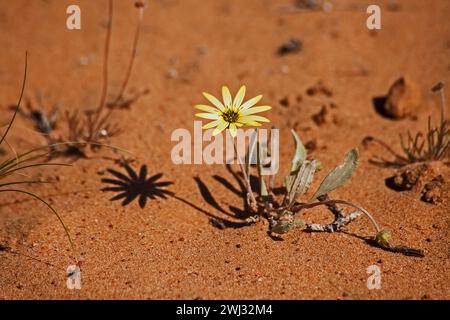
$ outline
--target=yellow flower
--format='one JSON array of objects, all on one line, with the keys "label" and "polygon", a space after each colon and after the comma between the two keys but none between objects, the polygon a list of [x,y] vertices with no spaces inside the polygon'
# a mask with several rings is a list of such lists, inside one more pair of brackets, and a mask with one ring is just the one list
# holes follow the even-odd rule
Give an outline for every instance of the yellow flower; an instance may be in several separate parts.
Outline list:
[{"label": "yellow flower", "polygon": [[212,135],[214,136],[229,128],[232,137],[236,136],[238,127],[247,126],[261,126],[260,122],[270,122],[270,120],[264,117],[256,115],[255,114],[269,110],[271,107],[266,105],[262,106],[255,106],[261,99],[263,95],[259,95],[243,103],[246,87],[242,86],[233,100],[229,88],[223,85],[222,89],[223,103],[215,97],[208,93],[203,92],[204,97],[214,106],[199,104],[201,105],[195,105],[195,108],[206,112],[203,113],[197,113],[196,116],[205,119],[214,120],[201,127],[205,129],[215,128]]}]

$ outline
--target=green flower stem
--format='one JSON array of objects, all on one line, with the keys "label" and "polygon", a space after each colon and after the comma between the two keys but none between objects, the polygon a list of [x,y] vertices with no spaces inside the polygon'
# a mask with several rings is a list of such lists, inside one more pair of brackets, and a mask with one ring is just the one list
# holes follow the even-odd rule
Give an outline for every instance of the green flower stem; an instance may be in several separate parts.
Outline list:
[{"label": "green flower stem", "polygon": [[250,182],[249,177],[243,165],[239,160],[239,156],[237,148],[234,137],[230,137],[233,139],[233,146],[236,154],[236,158],[242,172],[247,190],[248,196],[249,194],[251,205],[252,203],[256,209],[257,207],[257,202],[252,190]]}]

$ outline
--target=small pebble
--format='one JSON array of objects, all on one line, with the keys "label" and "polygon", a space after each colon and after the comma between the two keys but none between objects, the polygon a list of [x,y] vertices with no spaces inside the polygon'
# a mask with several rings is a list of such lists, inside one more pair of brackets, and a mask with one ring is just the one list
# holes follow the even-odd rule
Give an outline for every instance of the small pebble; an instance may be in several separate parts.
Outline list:
[{"label": "small pebble", "polygon": [[81,56],[79,59],[79,64],[83,66],[86,66],[90,64],[90,60],[89,57],[85,56]]},{"label": "small pebble", "polygon": [[290,70],[288,65],[284,65],[286,64],[282,65],[280,69],[283,74],[288,74]]},{"label": "small pebble", "polygon": [[278,50],[278,55],[282,56],[288,54],[301,52],[303,45],[301,41],[299,39],[291,38],[281,45]]}]

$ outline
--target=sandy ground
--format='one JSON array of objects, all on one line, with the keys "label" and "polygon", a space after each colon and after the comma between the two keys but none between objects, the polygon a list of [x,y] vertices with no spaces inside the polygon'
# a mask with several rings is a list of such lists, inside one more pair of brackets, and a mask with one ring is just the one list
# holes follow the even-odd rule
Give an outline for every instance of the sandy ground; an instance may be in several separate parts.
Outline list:
[{"label": "sandy ground", "polygon": [[[375,167],[368,160],[386,151],[376,146],[363,147],[362,140],[367,136],[377,137],[399,150],[398,134],[410,129],[425,128],[429,111],[438,109],[438,99],[428,89],[439,80],[450,82],[450,1],[404,0],[395,8],[387,1],[374,1],[382,7],[382,29],[375,32],[365,28],[367,2],[352,0],[335,1],[333,12],[286,13],[279,9],[292,2],[285,0],[243,1],[162,0],[149,3],[130,89],[149,89],[150,93],[128,109],[114,114],[125,133],[110,141],[136,155],[135,170],[147,164],[150,175],[163,173],[163,180],[174,182],[169,189],[198,208],[173,198],[149,200],[142,210],[136,200],[126,206],[110,199],[114,194],[101,191],[107,168],[124,172],[113,160],[121,155],[104,149],[91,159],[75,161],[73,168],[29,170],[30,175],[60,179],[58,184],[26,188],[50,200],[69,226],[82,259],[82,290],[66,289],[66,269],[72,262],[66,237],[56,219],[44,206],[20,195],[0,194],[0,242],[5,249],[0,252],[0,299],[80,298],[99,299],[219,299],[448,299],[450,286],[449,267],[449,203],[426,204],[407,192],[400,193],[386,187],[385,179],[394,173],[396,169]],[[369,245],[361,237],[374,235],[367,219],[363,217],[349,225],[345,233],[313,234],[295,230],[285,236],[283,241],[275,241],[267,235],[267,223],[261,222],[251,227],[220,230],[209,225],[210,216],[234,220],[230,207],[242,208],[243,200],[213,177],[220,176],[239,188],[233,177],[222,165],[175,165],[170,161],[171,133],[176,127],[193,130],[194,104],[202,102],[201,91],[208,91],[218,95],[222,84],[228,84],[234,93],[242,83],[247,85],[249,96],[264,94],[264,102],[274,107],[266,114],[281,131],[281,158],[283,166],[277,180],[280,185],[289,167],[294,145],[288,129],[294,126],[305,142],[316,139],[318,146],[313,153],[324,164],[320,176],[340,162],[345,152],[354,146],[360,148],[361,162],[355,177],[332,196],[360,203],[372,213],[381,225],[391,230],[394,241],[425,250],[425,258],[416,258],[388,252]],[[32,98],[40,89],[48,105],[59,102],[64,110],[85,109],[96,105],[100,96],[102,53],[106,19],[107,1],[0,0],[0,87],[1,125],[7,124],[12,114],[8,106],[15,103],[20,87],[25,49],[29,52],[29,75],[26,93]],[[414,118],[394,122],[375,112],[372,99],[386,93],[391,83],[404,74],[419,85],[424,99]],[[111,58],[110,90],[117,90],[126,66],[136,20],[132,1],[116,0]],[[29,131],[33,124],[20,116],[8,140],[20,150],[44,143],[44,138]],[[82,31],[68,31],[65,26],[67,5],[77,3],[82,7]],[[278,47],[291,37],[301,39],[303,46],[301,52],[280,57],[276,53]],[[367,267],[376,264],[382,271],[382,289],[367,289]],[[324,125],[317,126],[310,116],[319,111],[325,100],[337,105]],[[321,80],[333,93],[332,97],[308,96],[306,90]],[[216,201],[230,217],[208,204],[199,190],[199,180],[213,193]],[[332,218],[325,210],[313,209],[303,216],[308,221],[324,222]],[[294,100],[287,108],[279,102],[286,97]],[[177,71],[178,77],[168,77],[171,68]],[[300,103],[295,101],[297,95],[304,97]]]}]

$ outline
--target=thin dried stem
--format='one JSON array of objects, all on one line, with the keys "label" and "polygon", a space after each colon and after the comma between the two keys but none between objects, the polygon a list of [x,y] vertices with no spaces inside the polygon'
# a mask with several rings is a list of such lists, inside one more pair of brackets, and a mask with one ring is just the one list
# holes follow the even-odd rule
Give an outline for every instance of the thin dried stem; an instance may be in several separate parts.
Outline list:
[{"label": "thin dried stem", "polygon": [[343,200],[326,200],[328,201],[323,201],[311,203],[303,203],[296,205],[292,208],[292,212],[296,213],[304,209],[309,209],[318,206],[323,205],[342,204],[350,206],[355,208],[359,210],[365,214],[369,219],[371,221],[375,228],[377,233],[381,231],[381,229],[373,217],[368,211],[361,207],[350,202]]},{"label": "thin dried stem", "polygon": [[[14,158],[16,162],[16,165],[20,164],[19,163],[19,158],[17,153],[15,149],[11,146],[6,138],[4,140],[5,143],[14,155]],[[2,168],[1,165],[0,168]]]},{"label": "thin dried stem", "polygon": [[50,181],[46,181],[35,180],[31,181],[23,181],[11,182],[0,184],[0,188],[3,187],[11,185],[29,184],[38,184],[53,183]]},{"label": "thin dried stem", "polygon": [[13,116],[5,132],[0,139],[0,146],[5,139],[14,121],[20,107],[20,106],[23,96],[24,93],[27,76],[27,64],[28,66],[27,60],[28,54],[29,53],[25,52],[25,67],[20,96]]},{"label": "thin dried stem", "polygon": [[338,231],[343,227],[351,222],[357,218],[361,215],[361,211],[355,211],[345,216],[341,216],[336,218],[332,223],[326,224],[306,224],[306,228],[304,228],[308,231],[319,232],[334,232]]},{"label": "thin dried stem", "polygon": [[139,6],[138,9],[138,22],[135,33],[134,38],[132,50],[129,63],[128,66],[125,77],[120,90],[116,98],[112,104],[113,106],[120,102],[122,99],[130,78],[132,72],[137,51],[137,47],[139,42],[140,33],[143,20],[144,12],[144,6]]},{"label": "thin dried stem", "polygon": [[56,216],[63,227],[66,235],[68,238],[74,258],[75,261],[77,265],[79,262],[76,250],[70,234],[69,230],[58,213],[57,212],[50,204],[43,199],[36,195],[30,192],[22,190],[16,189],[0,189],[0,192],[13,192],[22,193],[32,197],[38,200],[47,206]]},{"label": "thin dried stem", "polygon": [[440,102],[441,120],[441,124],[445,122],[446,120],[446,113],[445,115],[446,109],[446,102],[444,88],[444,84],[441,81],[432,88],[432,91],[439,91],[440,97]]},{"label": "thin dried stem", "polygon": [[109,56],[111,37],[112,31],[113,9],[113,0],[109,0],[108,13],[107,31],[104,48],[103,71],[103,76],[102,89],[101,93],[100,100],[97,110],[95,112],[95,117],[93,123],[93,130],[95,133],[96,125],[103,110],[105,105],[108,88],[109,68]]},{"label": "thin dried stem", "polygon": [[249,176],[246,171],[244,166],[240,160],[239,154],[237,148],[235,139],[231,136],[233,143],[234,150],[236,154],[236,158],[239,165],[244,178],[245,184],[247,189],[247,193],[250,198],[250,205],[253,206],[253,210],[257,208],[257,201],[253,193],[250,182]]},{"label": "thin dried stem", "polygon": [[3,177],[9,175],[14,172],[28,168],[42,166],[71,166],[70,164],[58,163],[36,163],[38,164],[33,164],[25,166],[19,167],[6,171],[0,173],[1,176]]}]

